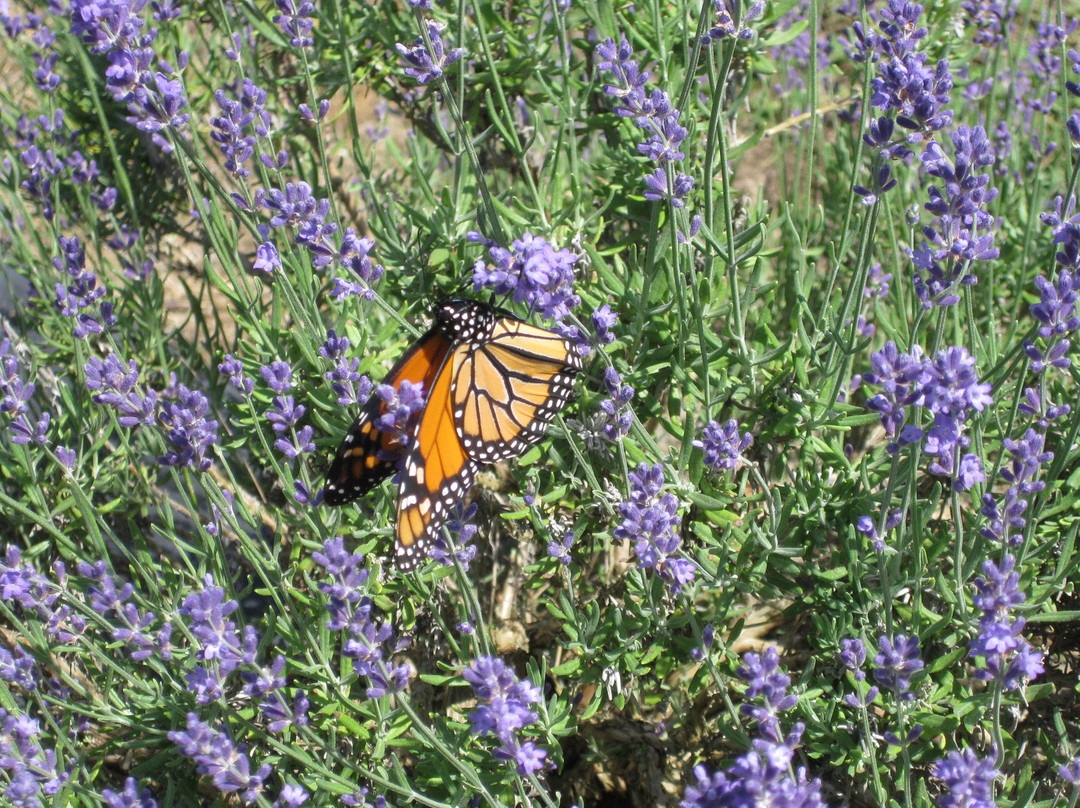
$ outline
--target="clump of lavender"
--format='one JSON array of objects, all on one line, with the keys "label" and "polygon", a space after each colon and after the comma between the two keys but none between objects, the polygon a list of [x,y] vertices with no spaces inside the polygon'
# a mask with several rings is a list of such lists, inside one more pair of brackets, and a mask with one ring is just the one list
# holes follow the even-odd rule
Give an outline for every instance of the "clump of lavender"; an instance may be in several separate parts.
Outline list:
[{"label": "clump of lavender", "polygon": [[0,646],[0,678],[22,689],[28,693],[38,689],[38,674],[34,656],[23,647],[16,644],[12,652],[4,646]]},{"label": "clump of lavender", "polygon": [[12,712],[0,707],[0,749],[4,750],[0,758],[0,770],[4,771],[7,782],[3,795],[14,805],[41,805],[44,799],[49,802],[71,778],[75,765],[66,770],[59,770],[56,750],[43,748],[40,741],[41,726],[39,721],[24,713]]},{"label": "clump of lavender", "polygon": [[196,643],[195,658],[204,664],[195,667],[186,677],[188,689],[195,694],[197,704],[208,704],[222,696],[224,682],[229,675],[243,665],[253,664],[258,643],[257,634],[251,626],[246,626],[241,635],[233,621],[225,619],[239,607],[235,600],[226,600],[224,590],[214,585],[213,578],[207,574],[204,588],[186,596],[177,612],[188,620],[188,628]]},{"label": "clump of lavender", "polygon": [[927,55],[917,50],[919,43],[929,32],[919,24],[924,6],[905,0],[890,0],[879,12],[879,33],[864,30],[859,22],[853,24],[856,45],[851,56],[857,62],[869,60],[877,64],[877,75],[871,82],[871,105],[886,111],[887,116],[875,120],[880,135],[867,142],[872,146],[886,149],[886,158],[907,160],[913,154],[899,143],[889,143],[894,122],[907,132],[905,139],[910,144],[922,142],[952,122],[952,112],[944,108],[950,101],[953,82],[947,60],[940,60],[932,70],[926,65]]},{"label": "clump of lavender", "polygon": [[265,109],[266,93],[255,85],[250,78],[244,78],[237,98],[230,98],[224,89],[215,90],[214,98],[222,112],[220,116],[209,119],[212,129],[210,136],[213,141],[219,144],[219,148],[225,159],[225,169],[242,180],[250,175],[250,170],[244,166],[254,154],[257,137],[268,137],[270,130],[270,115]]},{"label": "clump of lavender", "polygon": [[[778,715],[794,707],[798,700],[797,696],[786,692],[791,680],[789,676],[779,670],[779,655],[775,647],[768,647],[763,654],[750,652],[744,655],[742,664],[735,673],[747,683],[746,700],[739,710],[756,721],[759,736],[774,743],[783,742]],[[749,700],[761,696],[762,704],[753,704]]]},{"label": "clump of lavender", "polygon": [[572,560],[571,550],[575,537],[573,530],[567,530],[564,534],[561,540],[552,539],[547,548],[547,554],[553,558],[558,560],[565,566],[569,566]]},{"label": "clump of lavender", "polygon": [[982,612],[977,637],[969,643],[969,657],[982,659],[985,666],[976,670],[975,676],[984,681],[997,681],[1005,691],[1015,690],[1025,680],[1032,680],[1043,672],[1042,653],[1034,650],[1021,633],[1025,625],[1023,616],[1012,617],[1013,608],[1027,599],[1019,589],[1019,575],[1014,569],[1016,558],[1008,553],[999,565],[992,560],[985,561],[982,567],[983,575],[975,579],[974,603]]},{"label": "clump of lavender", "polygon": [[150,630],[157,620],[153,611],[141,611],[132,599],[134,592],[132,584],[124,581],[118,589],[115,581],[108,572],[104,561],[99,561],[93,565],[79,561],[76,568],[80,575],[94,582],[87,590],[91,606],[95,612],[114,623],[119,623],[111,633],[112,639],[123,644],[133,660],[141,661],[156,655],[165,661],[171,658],[171,622],[165,621],[154,634]]},{"label": "clump of lavender", "polygon": [[281,27],[283,32],[290,37],[290,43],[293,47],[300,48],[312,47],[314,40],[311,36],[314,24],[313,14],[315,10],[314,2],[310,0],[275,0],[277,8],[281,13],[273,17],[272,21]]},{"label": "clump of lavender", "polygon": [[229,377],[229,383],[238,390],[245,396],[250,396],[254,388],[254,381],[244,373],[244,367],[242,361],[234,357],[230,354],[226,354],[223,362],[217,366],[220,373]]},{"label": "clump of lavender", "polygon": [[466,235],[469,241],[482,244],[488,249],[490,262],[479,259],[473,267],[473,281],[476,292],[488,287],[495,295],[512,295],[515,303],[523,303],[546,319],[560,320],[566,317],[572,308],[580,304],[580,298],[573,292],[574,274],[573,265],[579,257],[567,248],[557,250],[545,239],[527,232],[507,248],[473,230]]},{"label": "clump of lavender", "polygon": [[1072,360],[1066,355],[1071,347],[1070,335],[1080,327],[1080,318],[1076,314],[1075,266],[1078,262],[1077,247],[1080,243],[1080,217],[1068,215],[1072,200],[1063,217],[1060,197],[1056,213],[1043,215],[1043,221],[1054,228],[1054,240],[1061,248],[1056,257],[1061,266],[1054,283],[1039,275],[1035,282],[1041,301],[1031,307],[1032,314],[1040,324],[1037,332],[1041,344],[1025,340],[1024,348],[1038,382],[1024,390],[1019,410],[1035,422],[1019,440],[1005,439],[1002,444],[1012,459],[1001,467],[1000,476],[1010,485],[999,502],[990,491],[983,495],[981,513],[987,520],[980,531],[983,536],[1006,547],[1018,547],[1023,541],[1023,533],[1027,523],[1025,516],[1031,497],[1045,489],[1046,483],[1038,478],[1039,470],[1053,460],[1054,453],[1044,449],[1045,435],[1051,422],[1064,418],[1072,411],[1069,404],[1055,405],[1046,398],[1046,375],[1052,368],[1068,372]]},{"label": "clump of lavender", "polygon": [[624,520],[614,532],[614,539],[631,541],[638,559],[638,568],[652,569],[671,589],[672,593],[677,595],[683,587],[694,580],[697,567],[695,563],[678,555],[681,540],[678,531],[680,518],[677,512],[680,503],[672,493],[661,495],[664,483],[663,467],[659,462],[651,467],[643,462],[630,474],[631,492],[630,499],[619,504],[618,509]]},{"label": "clump of lavender", "polygon": [[1003,3],[998,0],[965,0],[961,5],[968,18],[968,25],[975,30],[972,39],[973,44],[995,46],[1004,40],[1007,32],[1011,29],[1011,23],[1015,15],[1015,9],[1011,3]]},{"label": "clump of lavender", "polygon": [[[106,87],[117,102],[127,104],[130,115],[127,120],[142,130],[151,133],[153,141],[167,153],[172,150],[171,144],[160,134],[165,128],[181,129],[191,116],[180,111],[187,105],[182,83],[169,77],[177,71],[164,60],[158,60],[155,70],[153,45],[159,32],[153,28],[143,34],[145,22],[137,15],[144,3],[134,6],[126,2],[101,3],[90,0],[73,0],[70,6],[71,32],[89,45],[92,53],[106,55],[109,65],[106,71]],[[181,70],[187,65],[187,53],[180,53],[178,63]]]},{"label": "clump of lavender", "polygon": [[272,391],[278,394],[273,399],[271,408],[264,413],[278,437],[273,446],[290,460],[294,459],[302,453],[314,451],[316,446],[312,440],[313,428],[310,424],[297,431],[294,428],[306,411],[306,407],[297,404],[293,396],[286,395],[292,386],[292,369],[286,362],[276,361],[260,368],[260,372]]},{"label": "clump of lavender", "polygon": [[270,228],[288,228],[294,231],[294,240],[296,244],[305,248],[312,257],[312,267],[319,268],[331,263],[337,251],[332,238],[338,229],[338,224],[327,221],[330,211],[330,200],[316,198],[309,183],[301,181],[297,183],[287,182],[283,190],[259,188],[255,190],[253,205],[266,209],[271,215],[269,222]]},{"label": "clump of lavender", "polygon": [[844,668],[851,671],[857,686],[857,692],[845,695],[844,700],[850,707],[863,708],[871,704],[880,692],[878,686],[871,686],[863,692],[866,675],[862,668],[867,658],[866,648],[862,640],[855,638],[841,640],[840,661]]},{"label": "clump of lavender", "polygon": [[741,19],[735,22],[729,0],[713,0],[716,17],[714,24],[701,39],[704,45],[727,38],[732,37],[745,41],[753,38],[754,32],[746,25],[762,16],[765,10],[765,0],[756,0],[744,12]]},{"label": "clump of lavender", "polygon": [[675,169],[674,164],[686,156],[679,150],[689,131],[679,123],[680,111],[673,108],[667,93],[660,89],[654,89],[651,94],[646,94],[645,85],[650,75],[647,71],[642,71],[633,57],[633,50],[624,35],[619,44],[609,38],[595,48],[598,60],[597,70],[611,79],[612,83],[604,84],[603,93],[616,99],[615,113],[621,117],[630,117],[646,134],[645,140],[637,146],[637,150],[659,166],[645,178],[645,198],[652,200],[668,200],[673,207],[681,208],[693,187],[694,179]]},{"label": "clump of lavender", "polygon": [[118,792],[110,789],[103,789],[101,795],[104,804],[110,808],[158,808],[158,804],[149,788],[138,790],[138,781],[133,777],[128,777],[125,781],[123,790]]},{"label": "clump of lavender", "polygon": [[422,410],[426,399],[426,392],[423,388],[423,382],[413,383],[404,379],[398,388],[384,384],[378,384],[373,391],[384,403],[383,412],[374,422],[377,429],[384,433],[396,436],[402,448],[411,442],[412,426]]},{"label": "clump of lavender", "polygon": [[794,752],[806,727],[798,722],[786,736],[782,736],[776,716],[779,712],[791,709],[797,702],[797,697],[786,693],[790,678],[778,671],[778,655],[775,648],[768,648],[764,655],[746,654],[738,673],[748,684],[747,698],[764,697],[764,706],[744,704],[742,710],[758,719],[759,737],[752,742],[752,749],[738,758],[727,770],[711,773],[705,765],[699,764],[693,769],[694,781],[686,787],[679,808],[743,808],[747,806],[767,805],[798,806],[802,808],[825,808],[819,779],[810,780],[804,767],[792,768]]},{"label": "clump of lavender", "polygon": [[179,747],[181,754],[196,762],[196,772],[210,776],[214,787],[223,793],[241,792],[241,797],[248,802],[254,802],[264,789],[264,784],[273,769],[269,764],[264,764],[252,773],[252,765],[243,746],[237,747],[225,730],[216,730],[201,720],[196,713],[188,713],[186,729],[168,732],[168,738]]},{"label": "clump of lavender", "polygon": [[491,733],[501,745],[492,752],[497,759],[513,761],[518,774],[524,776],[533,774],[543,768],[547,751],[530,740],[522,742],[519,736],[520,731],[536,722],[540,715],[530,707],[541,700],[540,688],[525,680],[519,680],[499,657],[481,656],[463,671],[463,677],[471,685],[478,700],[477,708],[469,714],[473,733],[484,737]]},{"label": "clump of lavender", "polygon": [[[927,35],[927,29],[918,25],[924,7],[906,0],[890,0],[877,16],[879,32],[863,30],[861,22],[852,23],[854,43],[848,50],[855,62],[871,61],[877,65],[877,75],[871,82],[871,105],[886,112],[883,116],[870,119],[864,141],[878,153],[872,173],[871,187],[855,186],[855,192],[863,197],[864,204],[871,205],[897,184],[886,160],[901,160],[907,163],[914,154],[907,145],[924,142],[952,121],[952,111],[946,110],[953,84],[947,60],[940,60],[932,71],[926,64],[926,55],[917,50],[919,41]],[[895,132],[897,125],[907,133],[902,136]]]},{"label": "clump of lavender", "polygon": [[0,562],[0,600],[15,604],[26,614],[33,614],[44,624],[46,635],[62,643],[70,643],[85,631],[87,626],[86,620],[72,611],[71,607],[61,602],[60,597],[67,580],[66,569],[62,562],[56,562],[53,569],[58,582],[54,584],[28,564],[23,563],[19,549],[13,545],[8,545]]},{"label": "clump of lavender", "polygon": [[751,433],[747,432],[740,437],[738,431],[739,425],[735,419],[729,419],[722,427],[716,420],[710,420],[703,431],[701,439],[695,439],[691,445],[704,450],[704,463],[717,469],[734,470],[740,462],[744,462],[742,455],[752,443],[753,439]]},{"label": "clump of lavender", "polygon": [[464,53],[464,48],[454,48],[447,52],[440,33],[446,28],[444,24],[431,20],[426,21],[428,37],[432,46],[429,50],[422,36],[417,38],[410,48],[398,42],[395,47],[406,65],[405,74],[415,79],[418,84],[424,85],[440,79],[448,66],[458,61]]}]

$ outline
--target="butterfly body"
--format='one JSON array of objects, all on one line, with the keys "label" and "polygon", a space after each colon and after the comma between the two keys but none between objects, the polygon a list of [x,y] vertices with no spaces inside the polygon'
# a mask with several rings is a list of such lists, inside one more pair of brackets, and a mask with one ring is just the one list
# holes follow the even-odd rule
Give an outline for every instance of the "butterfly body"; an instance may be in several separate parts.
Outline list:
[{"label": "butterfly body", "polygon": [[340,445],[328,473],[324,501],[333,506],[357,499],[394,473],[404,455],[397,510],[396,561],[400,570],[409,571],[422,562],[454,506],[465,499],[479,469],[485,464],[516,457],[542,438],[546,426],[570,399],[574,377],[582,362],[568,341],[559,334],[528,324],[506,311],[476,301],[450,300],[437,307],[434,325],[397,362],[382,383],[398,389],[403,381],[422,385],[427,400],[405,443],[400,436],[380,431],[375,423],[386,407],[375,395],[368,401]]}]

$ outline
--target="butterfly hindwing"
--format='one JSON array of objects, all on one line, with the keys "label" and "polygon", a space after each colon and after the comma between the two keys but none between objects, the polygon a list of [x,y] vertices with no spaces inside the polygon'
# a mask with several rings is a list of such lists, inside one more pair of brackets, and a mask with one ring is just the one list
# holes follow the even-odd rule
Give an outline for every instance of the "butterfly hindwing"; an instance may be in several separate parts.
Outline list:
[{"label": "butterfly hindwing", "polygon": [[[324,500],[329,505],[345,504],[363,495],[395,472],[394,456],[401,450],[397,436],[384,433],[377,429],[374,422],[383,411],[384,405],[379,396],[371,395],[339,446],[328,472]],[[432,328],[410,347],[383,379],[382,383],[397,388],[406,380],[415,384],[423,382],[425,391],[430,389],[451,347],[449,340],[436,328]]]}]

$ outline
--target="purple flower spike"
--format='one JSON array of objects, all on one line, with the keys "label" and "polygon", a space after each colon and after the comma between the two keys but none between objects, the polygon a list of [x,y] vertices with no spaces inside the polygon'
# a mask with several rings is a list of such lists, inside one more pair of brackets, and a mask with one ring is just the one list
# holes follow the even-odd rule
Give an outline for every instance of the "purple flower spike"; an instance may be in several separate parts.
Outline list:
[{"label": "purple flower spike", "polygon": [[745,25],[763,16],[766,3],[762,0],[756,0],[744,12],[742,18],[737,25],[733,17],[729,0],[713,0],[716,14],[716,19],[713,25],[702,38],[702,44],[707,45],[711,42],[732,37],[745,41],[753,38],[753,31]]},{"label": "purple flower spike", "polygon": [[103,360],[93,356],[84,367],[87,388],[94,393],[92,400],[96,403],[116,409],[119,424],[130,428],[142,424],[150,427],[156,423],[155,415],[157,400],[157,393],[151,390],[144,398],[136,391],[138,376],[136,362],[130,359],[126,367],[116,354],[111,353]]},{"label": "purple flower spike", "polygon": [[884,635],[880,636],[878,642],[880,651],[874,659],[873,677],[878,684],[893,691],[903,700],[914,700],[915,696],[910,687],[911,675],[925,667],[920,657],[920,650],[917,637],[900,633],[894,639]]},{"label": "purple flower spike", "polygon": [[101,333],[104,325],[114,324],[111,303],[98,303],[107,291],[99,284],[96,274],[85,266],[85,253],[78,239],[59,237],[58,242],[62,255],[53,259],[53,264],[58,270],[67,274],[70,280],[67,285],[59,283],[55,285],[56,305],[63,315],[75,319],[74,334],[77,339],[85,339],[91,335]]},{"label": "purple flower spike", "polygon": [[201,392],[179,385],[176,401],[163,401],[158,419],[166,431],[171,447],[158,461],[161,465],[193,467],[202,473],[210,468],[212,461],[206,454],[211,446],[217,441],[218,421],[206,418],[210,402]]},{"label": "purple flower spike", "polygon": [[210,776],[215,787],[222,792],[240,792],[245,801],[253,802],[261,792],[265,781],[272,771],[270,764],[264,764],[255,773],[251,771],[251,763],[242,747],[237,748],[225,731],[216,731],[200,720],[196,713],[188,713],[186,730],[168,732],[168,738],[179,747],[182,754],[196,762],[196,772]]},{"label": "purple flower spike", "polygon": [[936,803],[943,808],[994,808],[998,804],[994,798],[994,782],[999,773],[996,765],[997,755],[996,748],[992,748],[989,756],[984,759],[978,758],[972,750],[966,748],[960,751],[952,751],[944,758],[937,761],[932,768],[934,776],[943,781],[945,791],[936,799]]},{"label": "purple flower spike", "polygon": [[753,439],[751,433],[747,432],[740,437],[738,430],[738,422],[734,419],[729,419],[722,428],[716,420],[710,420],[703,431],[701,440],[694,440],[691,445],[704,450],[704,463],[717,469],[731,470],[736,468],[740,462],[745,462],[741,456],[751,444]]},{"label": "purple flower spike", "polygon": [[118,792],[108,789],[102,791],[102,800],[108,808],[157,808],[158,804],[151,791],[147,788],[138,791],[138,781],[132,777],[127,777],[122,791]]},{"label": "purple flower spike", "polygon": [[630,472],[631,492],[630,500],[619,504],[619,509],[624,521],[615,529],[614,538],[619,541],[628,540],[633,542],[639,568],[652,569],[670,587],[673,594],[677,595],[683,587],[694,580],[697,568],[695,563],[678,555],[681,541],[678,531],[680,519],[677,513],[679,502],[673,494],[660,495],[664,482],[663,466],[658,463],[651,467],[641,462],[635,472]]},{"label": "purple flower spike", "polygon": [[605,304],[595,309],[592,314],[591,318],[597,341],[602,345],[607,345],[617,339],[611,330],[618,322],[618,314],[612,311],[609,305]]},{"label": "purple flower spike", "polygon": [[572,560],[571,549],[575,537],[573,530],[567,530],[562,539],[563,540],[552,540],[549,544],[547,550],[548,555],[558,560],[565,566],[569,566]]},{"label": "purple flower spike", "polygon": [[520,731],[536,722],[540,716],[530,706],[540,701],[541,695],[540,689],[527,680],[519,680],[499,657],[478,657],[462,674],[466,681],[472,686],[479,703],[476,709],[467,716],[472,724],[472,732],[483,737],[491,734],[502,744],[492,752],[497,759],[513,761],[518,775],[527,776],[543,768],[547,752],[531,741],[522,742],[518,736]]},{"label": "purple flower spike", "polygon": [[758,721],[758,732],[761,737],[773,743],[781,743],[783,739],[778,718],[778,714],[794,707],[798,700],[797,696],[787,693],[787,689],[790,684],[790,677],[779,671],[779,655],[775,647],[768,647],[762,656],[751,652],[744,655],[743,664],[735,671],[748,685],[746,696],[747,700],[762,696],[763,705],[743,704],[740,711]]},{"label": "purple flower spike", "polygon": [[695,765],[692,782],[687,787],[679,804],[680,808],[748,808],[752,806],[782,806],[786,808],[825,808],[826,804],[821,794],[821,781],[809,780],[804,767],[793,768],[794,753],[804,727],[798,723],[789,735],[778,744],[759,737],[753,743],[753,749],[741,756],[726,770],[711,774],[704,764]]},{"label": "purple flower spike", "polygon": [[223,362],[218,365],[219,372],[229,377],[229,383],[246,396],[250,396],[254,388],[254,384],[253,380],[245,375],[243,364],[240,360],[235,358],[230,354],[226,354]]},{"label": "purple flower spike", "polygon": [[461,565],[464,571],[468,571],[471,562],[478,550],[476,546],[470,543],[478,531],[478,527],[470,521],[475,517],[479,506],[474,502],[462,510],[461,504],[455,507],[456,515],[447,522],[447,529],[454,538],[454,552],[452,556],[445,538],[441,534],[435,541],[434,545],[429,551],[429,556],[434,560],[445,566],[454,566],[454,557]]},{"label": "purple flower spike", "polygon": [[473,267],[474,288],[477,292],[486,287],[497,295],[513,294],[514,303],[523,303],[546,319],[560,320],[567,316],[572,308],[580,304],[580,299],[573,291],[574,276],[573,265],[579,257],[566,248],[557,250],[546,240],[527,232],[507,249],[473,231],[468,234],[469,241],[483,243],[489,250],[490,264],[479,259]]},{"label": "purple flower spike", "polygon": [[440,33],[445,29],[444,25],[435,21],[427,20],[427,30],[432,48],[432,52],[428,51],[423,37],[418,37],[410,48],[398,42],[396,49],[406,63],[405,74],[411,76],[422,86],[443,77],[444,69],[459,60],[464,53],[464,48],[455,48],[446,53]]},{"label": "purple flower spike", "polygon": [[313,46],[314,40],[311,35],[314,23],[313,15],[315,8],[313,0],[275,0],[277,7],[281,13],[273,17],[272,21],[281,27],[284,33],[290,37],[290,44],[297,48],[304,48]]},{"label": "purple flower spike", "polygon": [[350,227],[345,229],[340,249],[336,259],[339,266],[350,274],[345,277],[335,277],[332,298],[338,301],[347,296],[358,296],[365,300],[372,300],[376,297],[372,287],[382,276],[385,270],[381,265],[372,263],[369,254],[375,245],[371,239],[357,236],[354,229]]},{"label": "purple flower spike", "polygon": [[426,393],[423,389],[423,381],[415,384],[405,379],[398,390],[389,385],[381,384],[375,387],[375,393],[384,403],[384,412],[375,421],[375,425],[381,432],[400,435],[403,445],[407,444],[410,437],[410,427],[414,419],[424,407]]}]

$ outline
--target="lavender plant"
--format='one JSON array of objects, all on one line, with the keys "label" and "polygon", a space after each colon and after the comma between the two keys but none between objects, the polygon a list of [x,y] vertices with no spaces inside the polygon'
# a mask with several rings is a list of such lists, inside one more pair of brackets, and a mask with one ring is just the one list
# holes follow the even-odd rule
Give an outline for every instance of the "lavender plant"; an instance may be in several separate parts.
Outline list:
[{"label": "lavender plant", "polygon": [[[15,805],[503,806],[1073,806],[1080,797],[1080,714],[1070,698],[1077,580],[1077,376],[1072,358],[1080,266],[1080,46],[1067,3],[705,0],[699,4],[490,3],[324,4],[293,0],[238,5],[167,0],[59,0],[0,7],[7,70],[0,84],[0,525],[0,803]],[[479,472],[416,573],[393,568],[397,489],[391,481],[342,510],[323,506],[328,460],[361,406],[380,406],[372,424],[385,438],[365,461],[395,477],[438,379],[375,385],[424,330],[433,306],[454,295],[488,302],[569,339],[584,364],[568,409],[522,457]],[[511,349],[498,367],[514,384],[537,385],[538,365]]]}]

